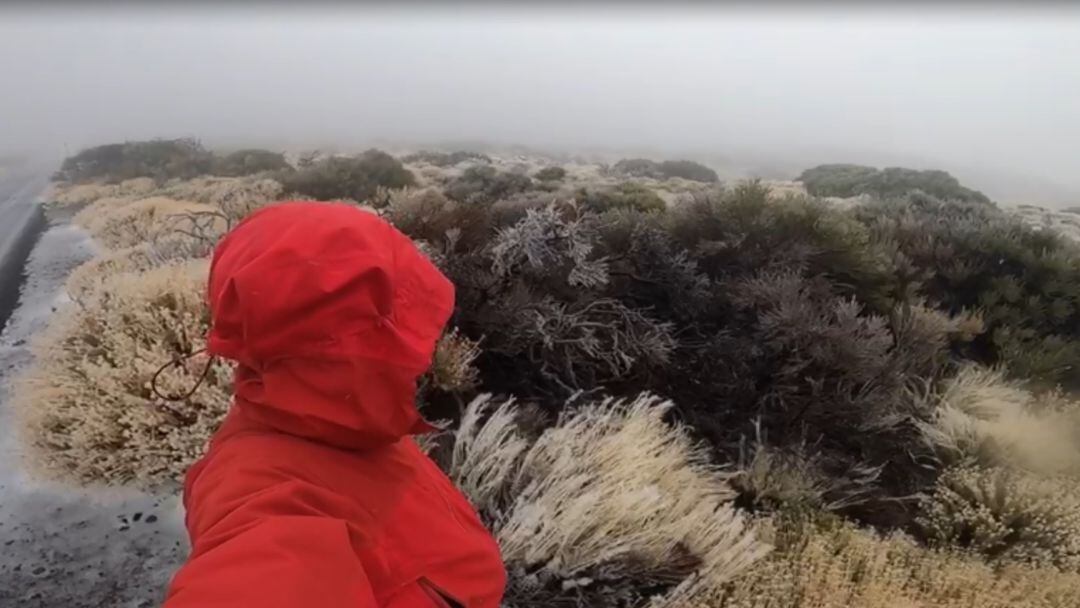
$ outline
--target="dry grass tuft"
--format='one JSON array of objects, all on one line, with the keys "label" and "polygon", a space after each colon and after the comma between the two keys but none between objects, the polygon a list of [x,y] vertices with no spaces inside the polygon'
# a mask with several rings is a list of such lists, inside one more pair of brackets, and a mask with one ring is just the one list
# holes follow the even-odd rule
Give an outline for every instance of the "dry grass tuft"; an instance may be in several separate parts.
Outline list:
[{"label": "dry grass tuft", "polygon": [[838,511],[862,504],[871,499],[882,468],[865,465],[849,466],[846,471],[837,471],[835,466],[830,467],[823,457],[808,446],[802,446],[792,449],[782,449],[766,445],[759,436],[752,446],[741,455],[738,470],[731,480],[731,484],[740,494],[739,503],[753,510],[796,509],[816,509],[826,511]]},{"label": "dry grass tuft", "polygon": [[781,523],[775,537],[776,549],[771,556],[708,601],[694,605],[716,608],[1069,608],[1080,605],[1080,575],[1049,568],[1032,568],[1015,565],[996,570],[980,560],[960,554],[928,550],[902,535],[881,536],[848,524]]},{"label": "dry grass tuft", "polygon": [[[33,460],[55,476],[91,483],[133,483],[147,487],[179,479],[189,465],[201,454],[204,444],[223,416],[229,403],[231,372],[223,362],[213,365],[207,378],[191,397],[175,404],[153,396],[149,381],[158,368],[176,357],[201,350],[209,319],[201,294],[208,265],[202,260],[164,266],[141,273],[120,273],[103,279],[100,288],[80,306],[65,308],[34,342],[35,363],[15,381],[13,397]],[[181,394],[194,386],[207,361],[198,355],[162,373],[157,386],[163,394]]]},{"label": "dry grass tuft", "polygon": [[470,403],[458,432],[449,473],[472,498],[497,537],[512,576],[507,605],[535,605],[539,602],[577,601],[587,605],[633,605],[648,598],[641,594],[668,592],[654,603],[659,606],[680,606],[729,580],[767,553],[767,547],[755,539],[744,519],[729,505],[734,493],[682,428],[669,426],[662,419],[672,404],[646,394],[630,401],[606,400],[571,410],[533,441],[516,428],[517,410],[511,401],[494,407],[486,395]]},{"label": "dry grass tuft", "polygon": [[1080,405],[1053,394],[1038,396],[1005,379],[1001,371],[969,365],[946,383],[939,395],[931,397],[937,401],[935,418],[931,424],[923,426],[924,435],[946,459],[955,463],[973,462],[988,466],[1012,466],[1047,474],[1080,474]]}]

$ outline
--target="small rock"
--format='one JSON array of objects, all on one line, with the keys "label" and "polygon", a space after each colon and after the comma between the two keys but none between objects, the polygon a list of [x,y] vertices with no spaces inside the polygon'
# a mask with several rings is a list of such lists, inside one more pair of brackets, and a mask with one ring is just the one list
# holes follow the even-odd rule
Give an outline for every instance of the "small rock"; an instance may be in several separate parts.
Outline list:
[{"label": "small rock", "polygon": [[32,574],[36,575],[40,575],[46,571],[46,568],[43,566],[38,566],[32,570]]},{"label": "small rock", "polygon": [[151,514],[146,519],[146,523],[155,523],[158,519],[159,518],[155,515]]},{"label": "small rock", "polygon": [[142,512],[135,512],[132,518],[133,522],[137,522],[141,520],[142,516]]}]

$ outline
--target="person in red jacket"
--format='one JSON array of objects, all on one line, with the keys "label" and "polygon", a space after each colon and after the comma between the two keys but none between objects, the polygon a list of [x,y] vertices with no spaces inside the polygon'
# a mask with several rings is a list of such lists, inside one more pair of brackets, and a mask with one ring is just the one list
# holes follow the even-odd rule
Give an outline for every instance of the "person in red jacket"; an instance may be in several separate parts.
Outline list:
[{"label": "person in red jacket", "polygon": [[212,321],[207,351],[236,362],[233,405],[205,455],[187,473],[184,489],[185,521],[192,543],[191,555],[172,580],[165,607],[415,608],[439,606],[498,607],[507,580],[497,545],[465,497],[409,437],[432,430],[413,405],[417,380],[430,364],[435,344],[453,309],[453,286],[408,238],[374,214],[342,204],[291,202],[261,209],[240,224],[218,244],[211,266],[208,295]]}]

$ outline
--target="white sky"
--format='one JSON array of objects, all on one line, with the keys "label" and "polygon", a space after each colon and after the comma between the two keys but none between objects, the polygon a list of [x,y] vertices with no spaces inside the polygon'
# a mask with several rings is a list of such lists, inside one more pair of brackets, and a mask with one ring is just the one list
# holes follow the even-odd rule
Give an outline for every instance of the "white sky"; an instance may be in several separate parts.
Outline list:
[{"label": "white sky", "polygon": [[0,148],[62,149],[126,138],[192,135],[211,143],[245,138],[356,142],[376,137],[432,141],[457,138],[567,147],[622,146],[722,155],[748,152],[780,162],[807,159],[936,165],[969,175],[1010,175],[1080,193],[1080,12],[1063,6],[1021,9],[992,4],[942,10],[921,2],[904,9],[860,10],[844,4],[805,9],[781,5],[764,13],[732,8],[717,10],[657,5],[630,11],[605,4],[578,11],[564,5],[500,12],[481,6],[444,10],[431,5],[403,12],[315,4],[303,9],[247,5],[225,11],[208,5],[147,11],[131,6],[50,9],[0,8]]}]

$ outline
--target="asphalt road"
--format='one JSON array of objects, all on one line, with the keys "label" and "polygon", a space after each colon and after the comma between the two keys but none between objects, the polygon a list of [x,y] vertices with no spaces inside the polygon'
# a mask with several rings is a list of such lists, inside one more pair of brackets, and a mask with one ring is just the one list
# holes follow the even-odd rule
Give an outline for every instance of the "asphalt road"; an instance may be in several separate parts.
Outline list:
[{"label": "asphalt road", "polygon": [[0,317],[5,296],[14,305],[0,338],[0,608],[62,607],[66,608],[159,606],[165,587],[188,549],[175,496],[148,494],[122,489],[80,489],[34,479],[26,473],[20,439],[7,400],[7,381],[31,360],[27,342],[65,300],[62,284],[69,271],[93,254],[93,245],[81,231],[65,224],[47,226],[35,201],[47,183],[47,172],[17,172],[0,177]]}]

